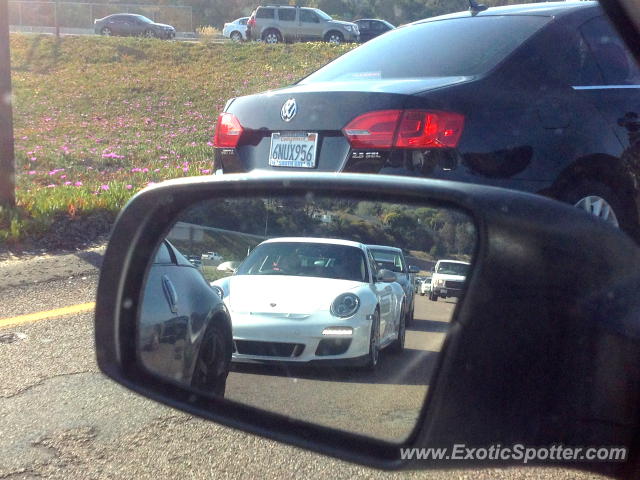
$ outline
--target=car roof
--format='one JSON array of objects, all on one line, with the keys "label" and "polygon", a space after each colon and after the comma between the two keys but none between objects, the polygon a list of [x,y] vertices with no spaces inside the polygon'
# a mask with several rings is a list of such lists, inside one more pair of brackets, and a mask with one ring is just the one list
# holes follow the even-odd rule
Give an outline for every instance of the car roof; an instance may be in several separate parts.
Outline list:
[{"label": "car roof", "polygon": [[504,15],[532,15],[557,17],[571,13],[576,10],[588,8],[600,8],[598,2],[594,0],[572,0],[566,1],[547,2],[491,7],[486,10],[473,14],[468,10],[421,20],[414,23],[423,23],[440,20],[458,18],[462,18],[474,16],[478,17]]},{"label": "car roof", "polygon": [[386,250],[403,253],[401,248],[389,246],[379,245],[371,245],[367,244],[366,246],[371,249],[384,250]]},{"label": "car roof", "polygon": [[453,263],[469,265],[471,263],[462,261],[449,259],[440,259],[442,260],[438,260],[437,263],[445,262],[449,263]]},{"label": "car roof", "polygon": [[361,248],[364,247],[364,244],[357,242],[346,240],[329,238],[311,237],[281,237],[277,238],[268,239],[260,244],[273,243],[283,243],[287,242],[304,243],[315,243],[330,244],[350,246]]}]

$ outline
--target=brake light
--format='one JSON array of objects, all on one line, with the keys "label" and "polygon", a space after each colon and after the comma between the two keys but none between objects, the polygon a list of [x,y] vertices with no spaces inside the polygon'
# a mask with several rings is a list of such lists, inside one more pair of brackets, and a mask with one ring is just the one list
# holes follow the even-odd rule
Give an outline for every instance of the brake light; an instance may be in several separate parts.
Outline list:
[{"label": "brake light", "polygon": [[343,133],[354,149],[369,149],[410,148],[453,148],[457,146],[464,127],[464,116],[459,114],[450,112],[419,110],[386,110],[366,113],[354,119],[343,129]]},{"label": "brake light", "polygon": [[227,148],[235,148],[238,144],[241,136],[243,132],[243,128],[236,116],[230,113],[223,113],[219,115],[217,124],[215,130],[214,139],[213,143],[214,147]]}]

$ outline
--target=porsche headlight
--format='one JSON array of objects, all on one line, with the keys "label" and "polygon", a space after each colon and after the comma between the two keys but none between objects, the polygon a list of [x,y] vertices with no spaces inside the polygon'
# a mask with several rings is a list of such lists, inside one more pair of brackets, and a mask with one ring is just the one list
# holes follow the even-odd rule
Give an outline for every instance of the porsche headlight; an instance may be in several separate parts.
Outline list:
[{"label": "porsche headlight", "polygon": [[216,285],[211,285],[211,287],[214,291],[220,298],[220,299],[224,299],[224,292],[222,288]]},{"label": "porsche headlight", "polygon": [[359,297],[354,294],[350,293],[345,293],[338,296],[333,302],[331,306],[331,313],[335,316],[343,318],[350,317],[356,313],[360,305],[360,301]]}]

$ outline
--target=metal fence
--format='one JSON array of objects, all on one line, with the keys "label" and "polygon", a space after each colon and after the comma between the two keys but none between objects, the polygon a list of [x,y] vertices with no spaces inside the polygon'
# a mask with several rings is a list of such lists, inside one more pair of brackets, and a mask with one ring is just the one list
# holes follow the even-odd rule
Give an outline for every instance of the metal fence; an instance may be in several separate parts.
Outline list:
[{"label": "metal fence", "polygon": [[33,1],[29,0],[19,1],[9,1],[9,22],[12,27],[55,27],[57,23],[60,28],[73,29],[93,29],[94,20],[116,13],[131,13],[144,15],[155,22],[170,24],[174,26],[178,32],[193,32],[193,21],[192,8],[188,6],[109,4],[56,1]]}]

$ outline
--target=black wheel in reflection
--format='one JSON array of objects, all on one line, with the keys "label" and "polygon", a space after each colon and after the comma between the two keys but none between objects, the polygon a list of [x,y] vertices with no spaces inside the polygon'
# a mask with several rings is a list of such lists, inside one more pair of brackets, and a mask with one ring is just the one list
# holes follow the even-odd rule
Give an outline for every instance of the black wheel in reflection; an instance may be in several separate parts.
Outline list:
[{"label": "black wheel in reflection", "polygon": [[225,327],[214,320],[207,330],[205,334],[196,363],[192,379],[192,387],[202,392],[219,396],[224,396],[226,384],[226,380],[229,372],[229,359],[230,357],[227,344]]},{"label": "black wheel in reflection", "polygon": [[369,346],[369,350],[366,365],[365,363],[365,368],[370,371],[373,371],[377,369],[379,362],[379,353],[380,349],[379,342],[379,312],[380,311],[376,310],[373,316],[372,323]]}]

